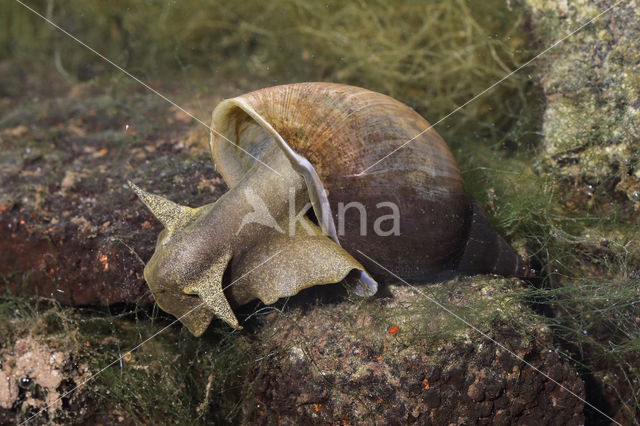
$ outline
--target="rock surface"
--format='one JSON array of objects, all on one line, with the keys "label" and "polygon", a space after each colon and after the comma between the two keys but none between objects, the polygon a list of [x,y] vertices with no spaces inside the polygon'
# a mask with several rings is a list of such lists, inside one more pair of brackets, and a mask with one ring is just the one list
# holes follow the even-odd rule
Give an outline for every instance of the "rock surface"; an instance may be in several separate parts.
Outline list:
[{"label": "rock surface", "polygon": [[[550,46],[593,18],[597,19],[536,60],[547,102],[543,125],[543,148],[540,158],[541,168],[573,187],[576,193],[581,193],[586,205],[592,205],[597,198],[609,203],[615,193],[634,205],[635,211],[640,211],[640,80],[640,4],[636,0],[617,2],[613,0],[584,0],[568,3],[549,0],[526,0],[532,11],[533,26],[543,48]],[[610,11],[597,16],[612,6]]]},{"label": "rock surface", "polygon": [[[320,289],[311,289],[268,310],[249,305],[240,315],[245,331],[237,334],[218,322],[202,337],[196,339],[178,326],[155,338],[162,325],[80,313],[70,308],[49,310],[9,330],[20,330],[0,352],[0,419],[5,424],[19,423],[43,410],[32,422],[36,424],[63,422],[153,424],[171,419],[184,424],[230,421],[246,424],[552,424],[583,425],[585,388],[580,377],[554,342],[548,327],[513,295],[522,286],[518,280],[478,277],[412,288],[401,285],[389,285],[385,295],[367,300],[340,294],[341,285],[328,286],[329,296]],[[150,337],[155,337],[134,353],[123,352],[121,347],[133,347]],[[73,389],[97,371],[96,379]]]},{"label": "rock surface", "polygon": [[75,362],[71,353],[35,340],[31,336],[16,340],[12,347],[4,348],[0,354],[2,365],[0,372],[0,424],[10,424],[14,419],[10,412],[15,411],[23,414],[25,419],[36,415],[40,410],[44,410],[47,415],[39,417],[39,422],[43,418],[72,421],[74,417],[82,417],[91,411],[87,403],[87,392],[69,392],[91,376],[87,364]]},{"label": "rock surface", "polygon": [[[273,335],[270,345],[284,349],[272,356],[255,380],[255,400],[245,407],[250,423],[264,423],[276,418],[282,424],[314,423],[345,424],[557,424],[578,425],[584,423],[583,402],[514,356],[516,354],[574,393],[584,397],[584,385],[574,369],[555,352],[549,330],[531,321],[526,330],[515,330],[513,321],[525,320],[527,310],[517,313],[517,306],[509,298],[509,290],[519,282],[504,280],[449,282],[429,287],[429,298],[405,286],[389,286],[391,297],[381,299],[365,309],[356,305],[343,303],[337,306],[318,308],[286,317],[280,316],[264,325]],[[430,298],[455,311],[456,307],[466,307],[460,315],[469,318],[469,311],[475,310],[481,319],[474,323],[488,336],[506,347],[507,351],[440,308]]]},{"label": "rock surface", "polygon": [[[542,124],[542,143],[538,158],[538,172],[549,179],[562,195],[562,200],[571,213],[600,212],[607,216],[607,230],[597,231],[592,227],[584,227],[578,232],[583,241],[574,253],[604,255],[598,251],[608,247],[621,247],[622,268],[618,268],[607,261],[597,270],[583,269],[596,283],[612,276],[623,282],[622,286],[637,295],[640,272],[640,246],[637,232],[640,208],[640,72],[640,3],[636,0],[618,2],[614,0],[583,0],[571,2],[559,2],[547,0],[524,0],[532,13],[532,27],[540,42],[540,50],[550,46],[593,19],[589,24],[536,60],[537,76],[546,96],[546,107]],[[612,327],[600,325],[587,333],[596,344],[575,345],[581,349],[574,352],[591,370],[585,377],[594,402],[606,409],[623,424],[637,423],[639,414],[638,405],[622,395],[636,394],[637,378],[628,379],[628,372],[638,370],[638,357],[633,351],[619,364],[606,359],[595,347],[607,348],[616,360],[618,348],[613,342],[621,335],[631,340],[637,339],[637,325],[621,334],[621,321]],[[573,313],[562,312],[555,307],[558,321],[580,317],[585,309],[581,303]],[[594,237],[600,238],[600,242],[593,241]]]},{"label": "rock surface", "polygon": [[71,90],[68,96],[22,103],[0,118],[0,276],[5,277],[0,292],[48,297],[73,305],[106,305],[119,303],[151,305],[152,300],[142,277],[144,262],[153,252],[156,237],[162,226],[143,206],[125,183],[129,178],[150,192],[158,192],[183,204],[198,205],[210,202],[224,191],[224,185],[215,172],[206,150],[193,145],[206,145],[207,131],[195,127],[193,120],[157,97],[135,92],[123,98],[115,98],[106,93],[79,87]]}]

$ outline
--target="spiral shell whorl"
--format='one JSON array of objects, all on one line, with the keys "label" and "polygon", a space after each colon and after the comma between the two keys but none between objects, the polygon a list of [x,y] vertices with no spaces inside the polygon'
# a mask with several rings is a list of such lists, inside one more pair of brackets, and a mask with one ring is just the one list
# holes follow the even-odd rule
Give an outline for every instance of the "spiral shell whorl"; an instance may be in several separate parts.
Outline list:
[{"label": "spiral shell whorl", "polygon": [[[357,258],[357,249],[388,260],[399,266],[397,272],[418,280],[433,268],[440,269],[444,263],[454,263],[465,242],[469,224],[470,210],[462,179],[454,159],[446,144],[425,119],[407,106],[387,96],[360,88],[330,83],[301,83],[262,89],[221,103],[214,112],[213,123],[214,128],[259,159],[264,151],[264,144],[274,143],[267,132],[262,133],[250,115],[257,114],[278,133],[290,148],[310,162],[328,192],[332,214],[337,222],[338,204],[361,203],[369,214],[367,228],[372,231],[376,206],[382,202],[392,202],[401,209],[400,236],[361,235],[358,217],[347,222],[340,243]],[[215,138],[212,148],[213,156],[223,176],[231,186],[252,166],[255,160],[220,138]],[[410,139],[411,142],[363,174],[361,172]]]},{"label": "spiral shell whorl", "polygon": [[[302,83],[268,88],[252,92],[237,98],[248,104],[271,124],[289,145],[313,164],[321,178],[334,175],[335,170],[352,174],[359,173],[398,147],[430,127],[427,121],[410,108],[388,96],[355,87],[329,83]],[[451,184],[462,187],[462,181],[454,159],[445,143],[432,128],[402,149],[366,173],[370,175],[393,170],[421,170],[428,175],[442,177],[452,180]],[[251,148],[244,145],[245,141],[234,141],[251,152]],[[430,152],[422,153],[426,145]]]}]

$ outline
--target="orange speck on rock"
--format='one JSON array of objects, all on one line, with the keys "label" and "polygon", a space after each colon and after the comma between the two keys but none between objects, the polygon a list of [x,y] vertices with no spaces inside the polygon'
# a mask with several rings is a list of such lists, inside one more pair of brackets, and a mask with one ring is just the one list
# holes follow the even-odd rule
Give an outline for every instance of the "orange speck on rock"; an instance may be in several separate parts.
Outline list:
[{"label": "orange speck on rock", "polygon": [[108,270],[109,268],[108,257],[106,254],[102,254],[99,258],[99,261],[103,264],[103,268],[104,270]]},{"label": "orange speck on rock", "polygon": [[54,268],[50,268],[50,272],[49,270],[50,274],[54,274],[55,270],[54,272]]},{"label": "orange speck on rock", "polygon": [[394,325],[389,328],[388,333],[392,335],[397,333],[399,331],[399,327],[396,325]]},{"label": "orange speck on rock", "polygon": [[7,210],[7,206],[6,205],[2,205],[1,207],[0,205],[0,211],[5,212]]},{"label": "orange speck on rock", "polygon": [[91,347],[91,344],[88,340],[84,342],[84,345],[87,347]]},{"label": "orange speck on rock", "polygon": [[318,403],[314,404],[314,410],[315,412],[319,412],[322,407],[322,404]]},{"label": "orange speck on rock", "polygon": [[26,222],[22,219],[20,219],[19,223],[20,225],[24,225],[25,223]]},{"label": "orange speck on rock", "polygon": [[427,378],[425,378],[422,383],[423,383],[423,389],[426,390],[430,388],[430,386],[429,382]]}]

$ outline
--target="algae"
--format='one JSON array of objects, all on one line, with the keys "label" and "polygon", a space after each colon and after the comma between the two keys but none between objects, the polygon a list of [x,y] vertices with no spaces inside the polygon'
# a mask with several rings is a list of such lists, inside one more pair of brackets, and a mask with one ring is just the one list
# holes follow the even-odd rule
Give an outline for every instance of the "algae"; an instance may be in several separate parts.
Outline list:
[{"label": "algae", "polygon": [[[434,122],[488,87],[525,60],[531,50],[527,34],[521,30],[528,20],[523,7],[499,0],[484,4],[459,0],[452,2],[431,1],[419,3],[401,0],[393,2],[310,2],[299,0],[283,0],[273,3],[250,1],[235,4],[219,1],[157,2],[151,9],[145,4],[130,0],[113,5],[75,0],[63,3],[50,0],[26,2],[32,7],[78,36],[90,46],[143,79],[175,75],[187,86],[195,79],[211,76],[243,86],[258,87],[296,81],[333,81],[358,85],[393,96],[405,102]],[[17,3],[7,2],[0,6],[6,25],[0,40],[0,58],[11,57],[20,60],[52,60],[59,51],[65,73],[74,81],[84,81],[117,71],[69,38],[53,30]],[[522,120],[527,103],[528,77],[518,73],[491,90],[491,96],[483,96],[460,111],[455,120],[449,120],[447,128],[488,133],[501,139],[516,120]]]},{"label": "algae", "polygon": [[[640,135],[640,114],[638,109],[640,92],[640,72],[638,68],[640,47],[640,15],[635,1],[621,3],[554,50],[540,59],[541,83],[548,98],[542,131],[544,136],[539,168],[561,179],[607,188],[609,194],[601,202],[607,202],[615,198],[614,184],[626,178],[637,178],[640,171],[640,154],[637,141]],[[540,38],[549,42],[562,38],[570,29],[578,26],[607,8],[615,5],[612,1],[576,2],[567,7],[554,1],[528,0],[535,23],[535,31]],[[640,206],[634,189],[618,187],[639,210]]]}]

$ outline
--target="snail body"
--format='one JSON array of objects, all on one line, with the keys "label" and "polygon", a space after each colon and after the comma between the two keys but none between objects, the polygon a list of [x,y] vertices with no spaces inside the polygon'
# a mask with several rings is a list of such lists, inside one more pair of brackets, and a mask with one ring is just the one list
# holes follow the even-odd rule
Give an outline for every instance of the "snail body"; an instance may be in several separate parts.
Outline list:
[{"label": "snail body", "polygon": [[[357,87],[326,83],[300,83],[263,89],[221,102],[213,111],[211,150],[216,166],[231,189],[214,203],[193,210],[133,187],[142,200],[165,226],[154,255],[145,268],[145,277],[160,307],[177,316],[196,335],[202,333],[214,315],[239,328],[228,300],[237,306],[258,297],[267,304],[313,285],[337,282],[356,270],[361,294],[374,294],[378,283],[392,278],[368,259],[372,258],[409,282],[423,282],[440,270],[525,276],[529,272],[512,248],[495,232],[479,205],[466,193],[460,172],[445,142],[418,113],[393,98]],[[301,213],[309,200],[317,223]],[[189,313],[199,297],[204,302],[202,307]]]}]

